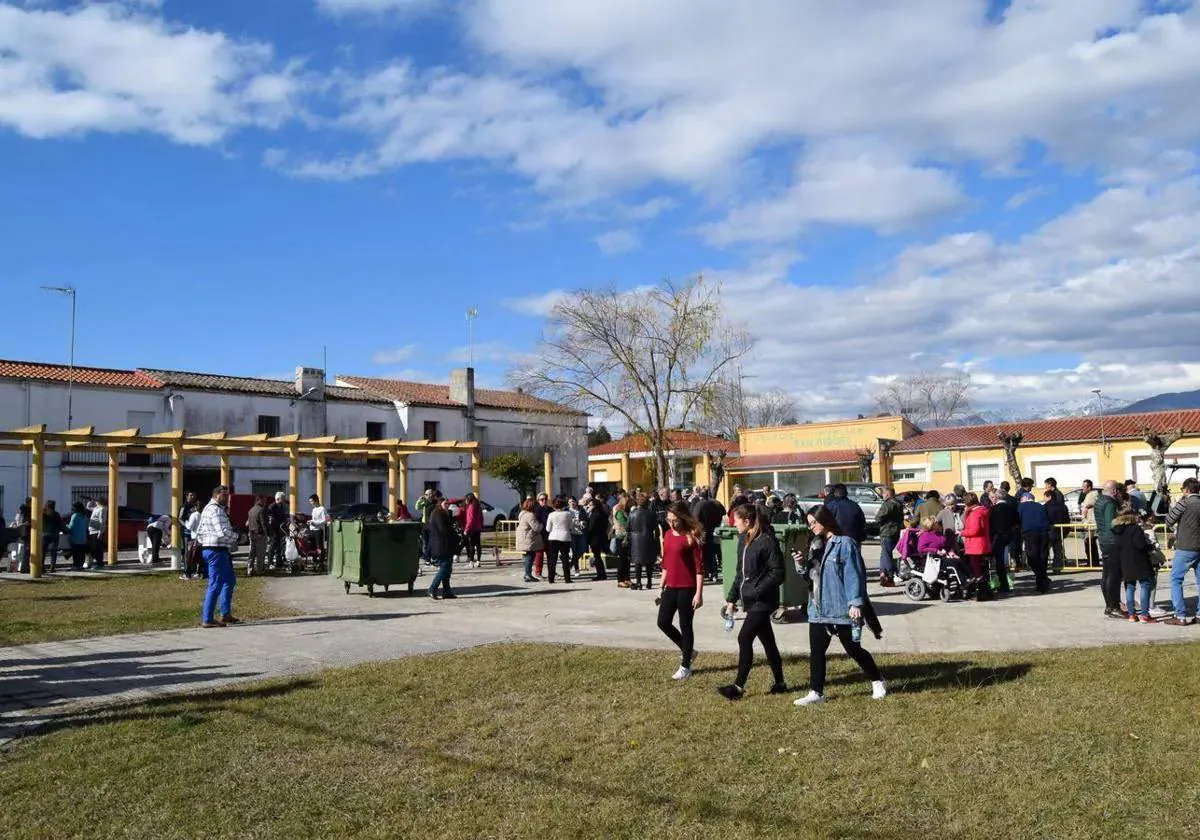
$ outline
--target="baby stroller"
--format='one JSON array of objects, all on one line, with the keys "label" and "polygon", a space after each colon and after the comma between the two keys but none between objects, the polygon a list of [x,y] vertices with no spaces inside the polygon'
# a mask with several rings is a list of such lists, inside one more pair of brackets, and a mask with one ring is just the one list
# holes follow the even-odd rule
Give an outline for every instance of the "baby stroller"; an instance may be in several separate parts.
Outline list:
[{"label": "baby stroller", "polygon": [[971,578],[957,554],[945,550],[922,558],[917,557],[915,566],[907,557],[901,560],[898,578],[903,581],[906,594],[912,601],[923,601],[926,597],[937,598],[945,602],[958,598],[973,598],[983,578]]},{"label": "baby stroller", "polygon": [[325,571],[325,566],[321,551],[314,543],[310,536],[307,528],[293,526],[285,540],[284,556],[291,574],[298,574],[308,570],[322,575]]}]

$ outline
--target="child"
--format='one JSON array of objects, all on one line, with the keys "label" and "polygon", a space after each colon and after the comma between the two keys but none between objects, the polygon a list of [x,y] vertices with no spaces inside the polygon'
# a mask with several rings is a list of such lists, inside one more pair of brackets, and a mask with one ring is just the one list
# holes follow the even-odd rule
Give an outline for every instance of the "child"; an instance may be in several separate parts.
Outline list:
[{"label": "child", "polygon": [[[1116,538],[1116,553],[1125,587],[1128,621],[1149,624],[1157,623],[1149,614],[1151,583],[1154,573],[1151,555],[1153,547],[1147,539],[1133,507],[1127,502],[1121,507],[1112,523],[1112,530]],[[1135,599],[1135,585],[1140,594],[1140,614]]]}]

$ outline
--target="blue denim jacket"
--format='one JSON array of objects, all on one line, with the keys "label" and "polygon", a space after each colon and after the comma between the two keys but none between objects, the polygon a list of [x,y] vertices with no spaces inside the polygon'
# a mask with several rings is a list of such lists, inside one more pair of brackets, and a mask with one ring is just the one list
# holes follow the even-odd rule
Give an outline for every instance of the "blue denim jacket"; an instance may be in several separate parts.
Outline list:
[{"label": "blue denim jacket", "polygon": [[849,607],[854,606],[862,607],[866,598],[866,575],[861,553],[857,543],[847,536],[830,536],[827,541],[818,569],[814,570],[816,578],[810,595],[809,623],[850,624]]}]

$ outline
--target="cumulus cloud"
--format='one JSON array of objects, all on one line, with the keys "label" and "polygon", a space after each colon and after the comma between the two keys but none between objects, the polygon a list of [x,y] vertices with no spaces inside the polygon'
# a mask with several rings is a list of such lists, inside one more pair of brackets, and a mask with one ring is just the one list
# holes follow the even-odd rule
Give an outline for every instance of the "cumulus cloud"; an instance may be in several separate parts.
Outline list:
[{"label": "cumulus cloud", "polygon": [[371,359],[372,364],[379,365],[393,365],[402,363],[410,359],[417,354],[419,347],[415,344],[408,344],[400,347],[379,351],[374,354]]},{"label": "cumulus cloud", "polygon": [[301,86],[299,65],[277,62],[270,44],[234,39],[222,33],[171,25],[153,11],[154,3],[88,3],[64,10],[17,7],[0,3],[0,124],[33,139],[91,132],[153,132],[185,144],[210,145],[245,125],[277,126],[294,114]]},{"label": "cumulus cloud", "polygon": [[316,0],[316,5],[319,11],[333,16],[354,15],[363,15],[376,16],[399,13],[408,14],[427,10],[437,5],[439,0]]},{"label": "cumulus cloud", "polygon": [[618,229],[605,232],[595,237],[594,241],[603,254],[610,256],[615,256],[635,251],[641,247],[641,241],[637,233],[629,229]]}]

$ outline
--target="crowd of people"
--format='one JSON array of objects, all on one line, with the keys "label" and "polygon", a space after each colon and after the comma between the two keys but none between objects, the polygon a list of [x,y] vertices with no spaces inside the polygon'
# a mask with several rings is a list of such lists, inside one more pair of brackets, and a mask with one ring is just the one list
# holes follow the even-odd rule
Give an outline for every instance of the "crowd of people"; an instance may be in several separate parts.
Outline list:
[{"label": "crowd of people", "polygon": [[[86,497],[72,504],[70,512],[65,515],[58,510],[56,500],[48,500],[43,507],[41,515],[41,535],[42,555],[48,571],[57,572],[60,553],[65,552],[71,568],[77,570],[97,568],[103,565],[107,548],[108,506],[106,499]],[[32,499],[26,498],[9,522],[5,522],[3,511],[0,511],[0,549],[8,555],[8,571],[26,574],[30,572],[32,530],[33,520]]]}]

